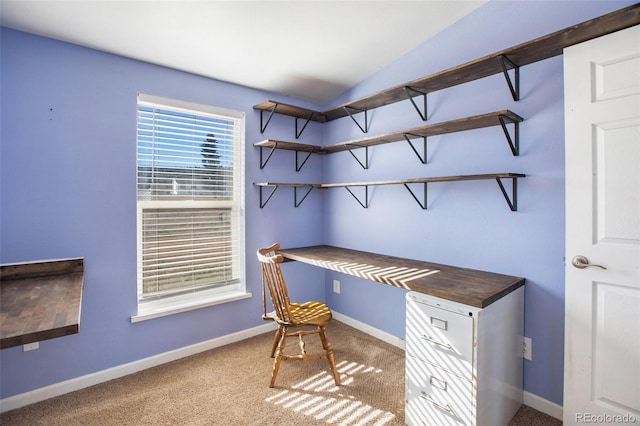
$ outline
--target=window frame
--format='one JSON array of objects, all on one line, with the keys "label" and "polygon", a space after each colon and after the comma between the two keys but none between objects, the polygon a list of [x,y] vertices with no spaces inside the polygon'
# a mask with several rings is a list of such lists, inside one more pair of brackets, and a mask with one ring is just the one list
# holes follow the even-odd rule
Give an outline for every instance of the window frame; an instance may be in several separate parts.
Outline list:
[{"label": "window frame", "polygon": [[[138,197],[138,159],[136,161],[136,292],[137,314],[131,317],[131,322],[136,322],[251,297],[251,293],[246,293],[245,235],[245,113],[221,107],[200,104],[139,93],[137,97],[136,110],[136,117],[138,117],[140,105],[187,112],[196,115],[212,116],[234,121],[238,129],[233,138],[234,156],[240,156],[233,161],[233,200],[201,200],[195,199],[185,200],[155,199],[143,200]],[[234,259],[233,268],[238,279],[229,284],[218,287],[192,291],[186,293],[142,300],[142,213],[144,209],[162,209],[181,208],[193,209],[206,208],[231,208],[232,220],[237,221],[231,226],[232,238],[236,245],[233,249]],[[139,129],[138,118],[136,118],[136,158],[138,158],[138,133]]]}]

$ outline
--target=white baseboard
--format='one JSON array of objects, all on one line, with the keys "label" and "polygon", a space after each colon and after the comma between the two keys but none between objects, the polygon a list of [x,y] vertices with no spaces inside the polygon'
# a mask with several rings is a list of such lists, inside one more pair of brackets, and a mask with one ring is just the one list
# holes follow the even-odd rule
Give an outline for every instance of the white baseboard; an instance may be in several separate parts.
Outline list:
[{"label": "white baseboard", "polygon": [[276,329],[276,324],[271,322],[266,324],[181,348],[90,374],[50,385],[0,400],[0,413],[8,411],[51,398],[121,377],[182,358],[262,334]]},{"label": "white baseboard", "polygon": [[[8,411],[51,398],[131,374],[169,362],[265,333],[276,329],[275,323],[266,324],[164,353],[90,374],[23,393],[0,400],[0,413]],[[342,314],[332,311],[335,319],[372,336],[404,350],[405,346],[405,341],[397,337]],[[524,404],[562,421],[563,407],[531,393],[525,391],[523,397]]]},{"label": "white baseboard", "polygon": [[524,391],[523,399],[523,403],[528,406],[546,414],[555,418],[559,420],[563,420],[563,406],[557,404],[536,395],[528,392]]},{"label": "white baseboard", "polygon": [[405,351],[405,341],[395,336],[373,327],[369,325],[332,310],[332,314],[335,319],[374,337],[399,348]]}]

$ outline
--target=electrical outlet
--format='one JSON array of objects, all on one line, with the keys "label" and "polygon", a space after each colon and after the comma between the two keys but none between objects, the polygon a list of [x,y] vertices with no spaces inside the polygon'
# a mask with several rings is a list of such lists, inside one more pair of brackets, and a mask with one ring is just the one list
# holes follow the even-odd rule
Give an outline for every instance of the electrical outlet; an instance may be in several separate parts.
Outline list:
[{"label": "electrical outlet", "polygon": [[333,289],[334,293],[340,294],[340,281],[338,280],[333,280]]},{"label": "electrical outlet", "polygon": [[523,337],[523,355],[524,359],[528,360],[532,360],[532,342],[531,338],[527,337]]},{"label": "electrical outlet", "polygon": [[39,342],[35,342],[31,343],[28,343],[23,345],[23,352],[25,352],[35,350],[39,348]]}]

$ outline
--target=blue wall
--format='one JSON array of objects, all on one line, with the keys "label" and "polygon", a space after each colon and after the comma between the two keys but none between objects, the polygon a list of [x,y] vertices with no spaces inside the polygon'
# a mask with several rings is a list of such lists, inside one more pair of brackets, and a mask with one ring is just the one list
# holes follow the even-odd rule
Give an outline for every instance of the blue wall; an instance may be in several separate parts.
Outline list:
[{"label": "blue wall", "polygon": [[[85,281],[79,334],[41,342],[39,351],[23,352],[21,346],[1,350],[1,398],[10,396],[263,324],[260,277],[254,250],[278,240],[289,246],[319,244],[323,239],[321,194],[312,193],[298,209],[292,208],[293,191],[281,188],[263,210],[258,207],[258,191],[252,182],[270,180],[296,181],[293,152],[276,152],[265,170],[259,170],[259,151],[251,144],[267,137],[259,134],[259,114],[251,107],[274,95],[2,28],[2,111],[1,176],[1,263],[73,257],[85,257]],[[246,112],[246,221],[247,287],[253,298],[132,324],[129,318],[136,313],[136,97],[138,92],[188,101],[221,106]],[[293,118],[273,117],[267,136],[284,139],[294,138]],[[325,298],[322,286],[293,286],[292,295],[302,298]],[[308,271],[294,265],[287,267],[293,279],[304,276],[310,281],[323,282],[322,270]],[[313,157],[304,168],[305,179],[321,181],[321,161]],[[301,140],[320,144],[320,127],[311,122]]]},{"label": "blue wall", "polygon": [[[323,243],[527,277],[525,334],[533,339],[533,361],[525,363],[525,390],[561,405],[562,401],[564,277],[564,139],[562,61],[560,56],[521,68],[521,101],[514,103],[500,74],[428,95],[430,123],[509,108],[526,119],[521,126],[521,156],[512,157],[499,126],[429,138],[429,163],[422,166],[405,142],[372,148],[370,170],[363,170],[347,152],[314,157],[296,174],[294,152],[277,151],[263,171],[258,168],[259,151],[252,144],[267,137],[294,140],[293,118],[275,115],[264,136],[259,134],[259,115],[251,106],[272,98],[317,109],[323,108],[248,88],[196,76],[7,29],[1,31],[0,261],[4,263],[80,256],[85,258],[85,285],[80,334],[41,342],[38,351],[24,352],[19,346],[0,352],[0,399],[262,324],[259,271],[252,253],[276,240],[289,247]],[[132,324],[129,318],[136,313],[135,232],[135,152],[136,96],[138,92],[246,111],[246,216],[247,286],[254,298]],[[335,100],[337,104],[450,67],[620,8],[633,2],[500,2],[492,1]],[[404,338],[404,293],[393,288],[299,264],[285,265],[293,299],[326,298],[334,310]],[[402,186],[383,186],[372,189],[370,208],[364,210],[344,189],[314,190],[298,209],[293,207],[293,190],[281,187],[263,210],[258,207],[258,192],[252,181],[329,182],[518,171],[528,176],[519,181],[519,211],[511,213],[493,181],[440,183],[429,186],[428,210],[423,211]],[[370,112],[370,135],[422,125],[410,103],[403,102]],[[348,118],[322,125],[310,123],[300,141],[324,145],[363,136]],[[329,291],[331,279],[343,282],[340,296]]]}]

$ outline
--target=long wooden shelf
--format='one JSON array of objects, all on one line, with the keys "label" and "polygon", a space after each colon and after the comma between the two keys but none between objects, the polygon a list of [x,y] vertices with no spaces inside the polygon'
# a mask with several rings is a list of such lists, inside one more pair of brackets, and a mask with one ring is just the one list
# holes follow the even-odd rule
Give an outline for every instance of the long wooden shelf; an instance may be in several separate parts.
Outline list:
[{"label": "long wooden shelf", "polygon": [[[254,185],[260,187],[260,207],[263,208],[268,202],[279,187],[289,187],[294,188],[294,204],[297,208],[310,192],[315,188],[325,189],[339,187],[344,187],[359,203],[362,207],[367,208],[369,204],[368,191],[368,186],[391,185],[404,185],[422,209],[427,210],[427,184],[437,182],[484,180],[490,179],[496,181],[507,203],[512,211],[517,211],[517,180],[526,176],[525,174],[508,172],[504,173],[427,177],[403,179],[359,182],[335,183],[322,183],[318,184],[310,183],[255,182]],[[349,189],[352,187],[365,187],[364,201]],[[416,192],[411,188],[410,184],[423,184],[423,192],[420,198]],[[512,180],[511,193],[510,195],[502,182],[506,179]],[[297,191],[300,187],[306,189],[301,199],[299,199]],[[271,187],[272,189],[268,195],[263,193],[263,188]]]},{"label": "long wooden shelf", "polygon": [[[493,126],[502,126],[503,130],[512,153],[515,156],[519,155],[519,137],[518,124],[524,119],[510,110],[502,110],[489,113],[421,126],[409,129],[391,132],[379,135],[341,142],[324,146],[313,145],[269,139],[253,144],[261,149],[260,158],[261,169],[265,167],[275,149],[292,150],[298,152],[325,154],[351,150],[355,148],[363,148],[406,140],[423,164],[427,163],[426,138],[423,144],[422,153],[413,145],[412,140],[420,137],[425,138],[433,136]],[[299,171],[308,157],[307,155],[301,165],[299,159],[296,155],[296,170]],[[508,131],[507,124],[514,124],[513,137]],[[268,156],[264,158],[263,148],[270,148]],[[368,154],[365,163],[360,162],[364,168],[368,168]]]},{"label": "long wooden shelf", "polygon": [[524,278],[422,261],[323,245],[316,246],[282,249],[278,250],[278,254],[291,261],[298,261],[338,272],[371,280],[377,282],[427,294],[472,306],[483,308],[525,284]]},{"label": "long wooden shelf", "polygon": [[[352,115],[358,111],[365,111],[398,102],[443,89],[504,72],[515,99],[519,99],[518,88],[518,73],[519,67],[562,54],[564,48],[623,29],[640,24],[640,2],[630,6],[535,39],[494,53],[452,68],[423,77],[323,111],[316,111],[285,104],[275,101],[267,101],[254,106],[256,110],[273,112],[319,122],[325,122]],[[507,72],[514,69],[516,75],[513,82]],[[262,132],[266,126],[261,126]],[[426,110],[422,116],[426,117]]]}]

